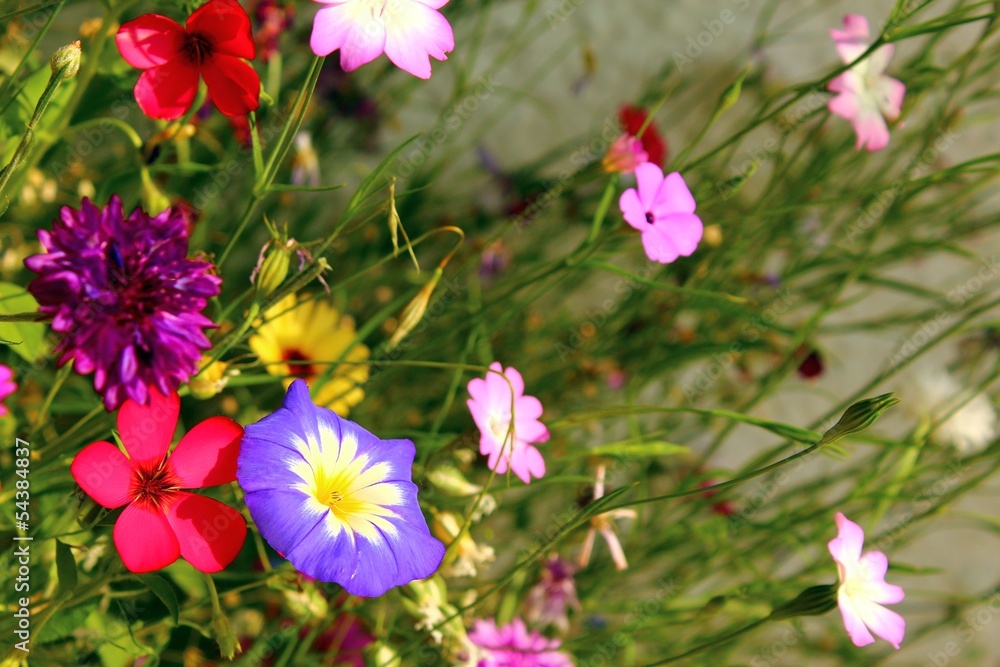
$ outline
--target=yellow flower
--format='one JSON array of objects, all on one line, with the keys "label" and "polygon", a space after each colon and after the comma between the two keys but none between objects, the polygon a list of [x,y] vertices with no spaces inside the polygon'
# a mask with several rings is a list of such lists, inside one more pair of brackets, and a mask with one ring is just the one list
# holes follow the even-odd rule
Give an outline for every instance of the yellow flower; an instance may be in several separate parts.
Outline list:
[{"label": "yellow flower", "polygon": [[296,377],[305,379],[316,404],[332,409],[341,416],[347,416],[351,408],[359,403],[365,395],[361,386],[368,378],[369,369],[367,364],[356,363],[370,358],[369,348],[355,341],[356,333],[353,319],[340,313],[325,301],[318,299],[296,299],[295,295],[288,295],[268,310],[261,325],[249,340],[250,347],[266,367],[270,374],[285,377],[284,386],[288,387]]}]

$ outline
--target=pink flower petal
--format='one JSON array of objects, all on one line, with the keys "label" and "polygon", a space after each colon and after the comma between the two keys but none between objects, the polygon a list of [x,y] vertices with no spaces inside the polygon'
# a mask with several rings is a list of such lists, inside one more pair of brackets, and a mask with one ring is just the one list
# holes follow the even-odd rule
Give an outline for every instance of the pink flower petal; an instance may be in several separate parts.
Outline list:
[{"label": "pink flower petal", "polygon": [[169,459],[179,480],[182,488],[200,488],[233,482],[236,478],[237,462],[241,440],[244,432],[242,427],[230,418],[222,416],[216,416],[203,421],[190,430],[179,442]]},{"label": "pink flower petal", "polygon": [[906,89],[905,85],[896,79],[889,77],[882,77],[876,86],[872,89],[872,93],[875,97],[880,110],[885,117],[890,120],[894,120],[898,118],[901,112],[902,103],[905,95]]},{"label": "pink flower petal", "polygon": [[254,59],[256,51],[250,18],[237,0],[210,0],[191,14],[186,23],[186,28],[189,33],[199,33],[210,40],[214,53],[249,59]]},{"label": "pink flower petal", "polygon": [[173,563],[181,555],[178,540],[162,512],[139,503],[132,503],[123,512],[116,523],[113,532],[113,540],[125,566],[131,572],[139,573],[155,571]]},{"label": "pink flower petal", "polygon": [[651,225],[642,233],[642,241],[644,249],[649,259],[662,263],[669,263],[675,261],[680,255],[679,251],[669,234],[659,227]]},{"label": "pink flower petal", "polygon": [[620,209],[626,222],[632,227],[642,232],[650,225],[646,218],[646,211],[643,207],[636,189],[631,188],[624,191],[621,196],[619,202]]},{"label": "pink flower petal", "polygon": [[241,514],[234,509],[216,500],[188,492],[179,492],[177,500],[170,505],[166,512],[166,518],[179,543],[180,555],[197,569],[203,572],[218,572],[228,566],[236,557],[243,545],[247,529],[245,520]]},{"label": "pink flower petal", "polygon": [[848,519],[843,514],[838,512],[835,516],[838,529],[838,537],[828,543],[829,550],[833,558],[839,563],[852,567],[860,560],[864,539],[864,532],[859,526]]},{"label": "pink flower petal", "polygon": [[860,560],[858,574],[867,582],[865,587],[868,598],[873,602],[879,604],[896,604],[905,598],[904,590],[900,586],[888,584],[884,580],[888,567],[888,559],[882,552],[872,551],[863,555]]},{"label": "pink flower petal", "polygon": [[657,220],[655,228],[662,231],[671,241],[680,256],[690,256],[696,249],[703,235],[703,225],[701,219],[693,214],[681,213],[679,214],[672,214]]},{"label": "pink flower petal", "polygon": [[853,126],[857,135],[856,150],[866,146],[868,151],[875,152],[884,148],[888,145],[890,137],[887,125],[881,114],[876,110],[863,107],[852,121]]},{"label": "pink flower petal", "polygon": [[184,29],[170,18],[156,14],[146,14],[122,24],[115,37],[116,44],[124,60],[134,67],[141,69],[147,69],[162,65],[180,56],[184,38]]},{"label": "pink flower petal", "polygon": [[635,174],[637,184],[638,196],[641,203],[641,207],[644,213],[652,211],[656,197],[659,192],[664,180],[662,169],[658,165],[648,162],[636,167]]},{"label": "pink flower petal", "polygon": [[141,75],[134,89],[135,98],[141,110],[149,117],[158,119],[173,120],[181,117],[188,111],[195,97],[198,86],[198,70],[184,61],[177,59],[147,70]]},{"label": "pink flower petal", "polygon": [[869,40],[869,29],[867,20],[863,15],[849,14],[844,17],[844,30],[831,29],[830,34],[834,41],[839,55],[845,64],[853,62],[868,48]]},{"label": "pink flower petal", "polygon": [[126,400],[118,411],[117,424],[122,441],[133,463],[158,463],[165,457],[171,443],[179,412],[179,398],[175,391],[166,397],[152,386],[149,390],[149,405],[142,405],[131,400]]},{"label": "pink flower petal", "polygon": [[855,600],[854,609],[863,623],[873,633],[889,642],[894,648],[899,649],[905,634],[905,620],[897,613],[872,602]]},{"label": "pink flower petal", "polygon": [[349,0],[340,4],[334,4],[320,8],[315,17],[310,42],[310,46],[316,55],[325,56],[340,48],[341,52],[341,66],[346,71],[352,71],[376,58],[384,51],[386,39],[386,30],[380,21],[373,15],[368,3],[357,0]]},{"label": "pink flower petal", "polygon": [[875,642],[874,638],[865,625],[860,615],[854,605],[852,598],[845,594],[843,586],[838,593],[838,604],[846,630],[848,634],[855,646],[862,647]]},{"label": "pink flower petal", "polygon": [[213,103],[225,116],[243,116],[259,107],[260,79],[253,67],[236,57],[225,55],[215,55],[204,63],[200,71],[204,78]]},{"label": "pink flower petal", "polygon": [[132,464],[124,454],[114,445],[104,440],[88,445],[76,455],[71,465],[71,473],[79,486],[96,502],[106,508],[113,509],[120,507],[131,500],[130,489],[132,474]]},{"label": "pink flower petal", "polygon": [[431,75],[430,57],[443,61],[447,59],[446,54],[454,49],[454,38],[451,26],[440,12],[417,0],[405,0],[388,6],[385,12],[386,30],[385,53],[395,65],[419,78],[428,79]]},{"label": "pink flower petal", "polygon": [[655,197],[651,210],[657,219],[673,213],[694,213],[696,206],[695,200],[682,177],[677,171],[666,176]]}]

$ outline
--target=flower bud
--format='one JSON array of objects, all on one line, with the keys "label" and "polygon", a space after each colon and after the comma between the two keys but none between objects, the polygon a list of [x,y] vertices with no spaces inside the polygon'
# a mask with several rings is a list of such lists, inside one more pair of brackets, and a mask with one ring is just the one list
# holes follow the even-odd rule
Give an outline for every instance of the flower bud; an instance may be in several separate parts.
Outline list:
[{"label": "flower bud", "polygon": [[891,392],[876,397],[859,401],[848,408],[836,425],[823,434],[821,444],[829,444],[848,435],[865,429],[872,425],[881,415],[885,410],[900,402]]},{"label": "flower bud", "polygon": [[443,270],[439,267],[435,271],[431,278],[406,307],[401,315],[399,324],[387,344],[388,349],[394,349],[416,326],[421,320],[427,308],[432,293],[443,274]]},{"label": "flower bud", "polygon": [[50,64],[53,75],[61,75],[63,79],[68,79],[73,77],[79,72],[82,51],[81,46],[81,42],[78,40],[68,45],[64,46],[57,50],[50,60]]},{"label": "flower bud", "polygon": [[258,299],[265,299],[281,286],[288,274],[290,266],[290,251],[286,246],[271,244],[271,248],[267,250],[257,272],[255,284]]}]

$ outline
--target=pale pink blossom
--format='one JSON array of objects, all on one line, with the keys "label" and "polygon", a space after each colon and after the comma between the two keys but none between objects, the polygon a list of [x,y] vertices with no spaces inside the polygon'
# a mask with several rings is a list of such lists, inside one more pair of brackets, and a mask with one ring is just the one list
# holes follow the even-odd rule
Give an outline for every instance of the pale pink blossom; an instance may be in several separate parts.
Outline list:
[{"label": "pale pink blossom", "polygon": [[523,377],[512,366],[504,370],[499,362],[493,362],[485,379],[475,378],[468,383],[468,390],[471,398],[466,401],[471,414],[481,432],[480,452],[488,457],[487,465],[499,474],[505,474],[509,468],[526,483],[530,483],[531,477],[539,478],[545,475],[545,463],[540,453],[533,445],[547,441],[550,436],[548,429],[539,420],[543,410],[542,404],[536,397],[525,395]]},{"label": "pale pink blossom", "polygon": [[[888,44],[880,47],[849,69],[828,83],[828,89],[839,94],[828,102],[828,109],[834,114],[850,120],[857,136],[856,149],[866,148],[872,152],[885,148],[889,141],[889,131],[885,119],[894,120],[899,117],[906,88],[903,83],[884,74],[894,51],[894,45]],[[842,61],[846,64],[852,63],[868,49],[870,42],[868,22],[864,16],[849,13],[844,19],[844,30],[831,29],[830,32]]]},{"label": "pale pink blossom", "polygon": [[[620,518],[627,518],[634,519],[637,515],[634,510],[624,509],[617,509],[597,515],[590,520],[591,525],[587,534],[578,560],[580,567],[586,567],[589,563],[597,533],[601,534],[609,549],[613,561],[617,570],[621,571],[628,568],[628,563],[614,526],[614,520]],[[602,464],[597,467],[593,497],[595,501],[603,497],[605,492],[605,483],[606,467]]]},{"label": "pale pink blossom", "polygon": [[885,580],[888,564],[886,556],[877,550],[862,554],[864,531],[838,511],[836,518],[839,536],[828,543],[829,550],[837,564],[839,576],[838,603],[848,634],[856,646],[865,646],[875,641],[872,633],[884,639],[899,650],[905,631],[904,617],[880,605],[899,603],[904,597],[904,591],[900,586],[888,584]]},{"label": "pale pink blossom", "polygon": [[651,260],[663,263],[673,262],[679,257],[692,255],[703,236],[703,223],[695,213],[696,201],[678,171],[665,176],[658,165],[648,162],[639,165],[635,170],[637,188],[629,188],[621,195],[619,203],[623,216],[628,224],[642,233],[642,242],[647,255]]},{"label": "pale pink blossom", "polygon": [[447,60],[446,54],[454,49],[454,38],[451,26],[439,11],[449,0],[316,0],[326,5],[316,13],[310,44],[315,55],[325,56],[339,49],[341,66],[346,71],[352,71],[385,53],[396,66],[418,77],[426,79],[432,75],[430,59]]}]

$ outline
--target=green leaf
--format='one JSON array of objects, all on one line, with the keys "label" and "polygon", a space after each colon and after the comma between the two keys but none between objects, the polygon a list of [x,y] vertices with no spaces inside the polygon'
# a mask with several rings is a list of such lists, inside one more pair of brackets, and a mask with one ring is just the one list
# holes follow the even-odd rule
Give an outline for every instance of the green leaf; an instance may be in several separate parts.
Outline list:
[{"label": "green leaf", "polygon": [[56,561],[59,590],[60,594],[65,595],[69,594],[76,588],[77,582],[77,571],[75,559],[70,546],[56,539]]},{"label": "green leaf", "polygon": [[170,613],[175,627],[178,623],[179,615],[179,604],[175,593],[172,587],[168,581],[162,577],[157,575],[147,574],[136,577],[151,590],[163,603],[167,608]]},{"label": "green leaf", "polygon": [[39,645],[67,638],[84,625],[87,619],[97,608],[100,598],[93,597],[72,608],[61,608],[45,622],[39,631],[37,637],[32,637],[33,643],[37,641]]},{"label": "green leaf", "polygon": [[[0,322],[0,342],[10,345],[15,352],[31,363],[48,354],[49,348],[45,337],[46,325],[42,323],[26,322]],[[0,314],[11,314],[38,311],[38,304],[34,297],[22,288],[14,284],[2,282],[0,286]]]}]

